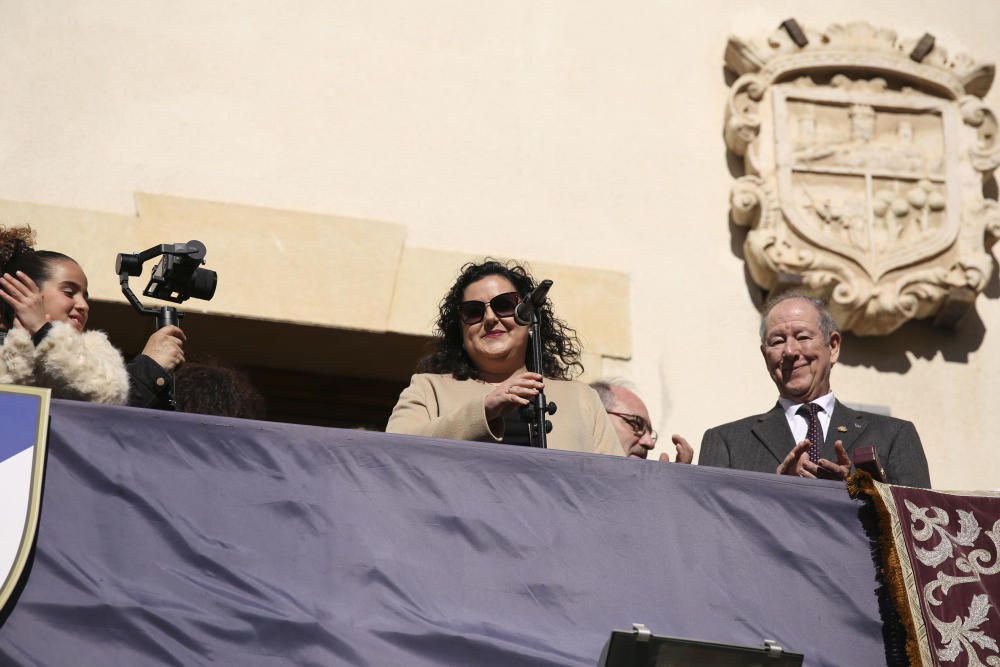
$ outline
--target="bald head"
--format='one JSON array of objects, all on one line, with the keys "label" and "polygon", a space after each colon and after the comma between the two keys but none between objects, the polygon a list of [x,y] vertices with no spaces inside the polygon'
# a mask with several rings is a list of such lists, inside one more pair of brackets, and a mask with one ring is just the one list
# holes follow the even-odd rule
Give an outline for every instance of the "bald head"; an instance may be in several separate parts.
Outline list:
[{"label": "bald head", "polygon": [[591,385],[599,394],[624,451],[628,457],[646,458],[649,450],[653,448],[655,443],[648,410],[637,394],[620,382],[608,381],[599,381]]}]

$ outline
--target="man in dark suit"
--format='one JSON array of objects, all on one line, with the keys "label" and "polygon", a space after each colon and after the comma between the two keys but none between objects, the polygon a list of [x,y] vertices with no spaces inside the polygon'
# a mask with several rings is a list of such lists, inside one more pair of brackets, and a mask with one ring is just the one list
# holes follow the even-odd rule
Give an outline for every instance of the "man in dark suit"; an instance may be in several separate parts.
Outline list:
[{"label": "man in dark suit", "polygon": [[767,302],[762,315],[761,349],[768,371],[779,392],[779,401],[770,411],[709,429],[704,435],[698,464],[812,478],[845,479],[852,468],[847,452],[856,446],[874,445],[890,483],[929,488],[930,482],[926,459],[916,430],[911,422],[851,409],[837,401],[830,387],[830,370],[839,358],[841,337],[834,320],[823,302],[806,295],[792,292],[780,295]]}]

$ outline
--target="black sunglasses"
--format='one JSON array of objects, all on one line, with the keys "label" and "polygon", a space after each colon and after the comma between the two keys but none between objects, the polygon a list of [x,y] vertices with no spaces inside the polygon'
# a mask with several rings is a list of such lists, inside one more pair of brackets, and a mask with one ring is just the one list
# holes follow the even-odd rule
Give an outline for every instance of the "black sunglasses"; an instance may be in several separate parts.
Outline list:
[{"label": "black sunglasses", "polygon": [[500,318],[513,316],[516,308],[521,300],[518,292],[508,292],[496,296],[487,302],[473,300],[460,302],[458,309],[462,322],[467,325],[479,323],[484,319],[487,305],[491,308],[495,316]]}]

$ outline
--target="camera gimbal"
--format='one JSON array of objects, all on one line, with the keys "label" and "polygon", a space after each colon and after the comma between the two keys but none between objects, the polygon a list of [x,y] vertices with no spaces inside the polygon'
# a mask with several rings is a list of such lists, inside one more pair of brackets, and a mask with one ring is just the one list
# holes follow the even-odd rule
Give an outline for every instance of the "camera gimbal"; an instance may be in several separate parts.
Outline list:
[{"label": "camera gimbal", "polygon": [[162,244],[136,254],[118,253],[116,261],[116,272],[119,276],[122,292],[138,313],[157,317],[157,329],[170,325],[177,325],[184,314],[173,307],[167,306],[156,308],[143,306],[127,283],[130,277],[141,275],[143,263],[158,256],[163,257],[154,269],[149,282],[143,292],[144,296],[176,303],[181,303],[191,297],[209,301],[214,295],[217,284],[217,272],[199,267],[205,263],[206,246],[200,241],[193,240],[185,244]]}]

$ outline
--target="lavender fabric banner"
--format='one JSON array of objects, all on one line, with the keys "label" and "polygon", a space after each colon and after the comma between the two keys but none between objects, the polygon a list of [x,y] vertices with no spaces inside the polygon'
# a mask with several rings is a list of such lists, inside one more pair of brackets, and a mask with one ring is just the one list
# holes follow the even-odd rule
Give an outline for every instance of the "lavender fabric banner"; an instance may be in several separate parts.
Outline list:
[{"label": "lavender fabric banner", "polygon": [[0,664],[100,666],[192,665],[553,666],[595,666],[610,631],[640,621],[659,634],[758,646],[767,638],[806,655],[806,665],[876,665],[885,663],[869,543],[858,520],[860,502],[849,499],[841,484],[574,453],[163,413],[57,401],[53,402],[48,469],[34,563],[19,599],[0,629]]}]

